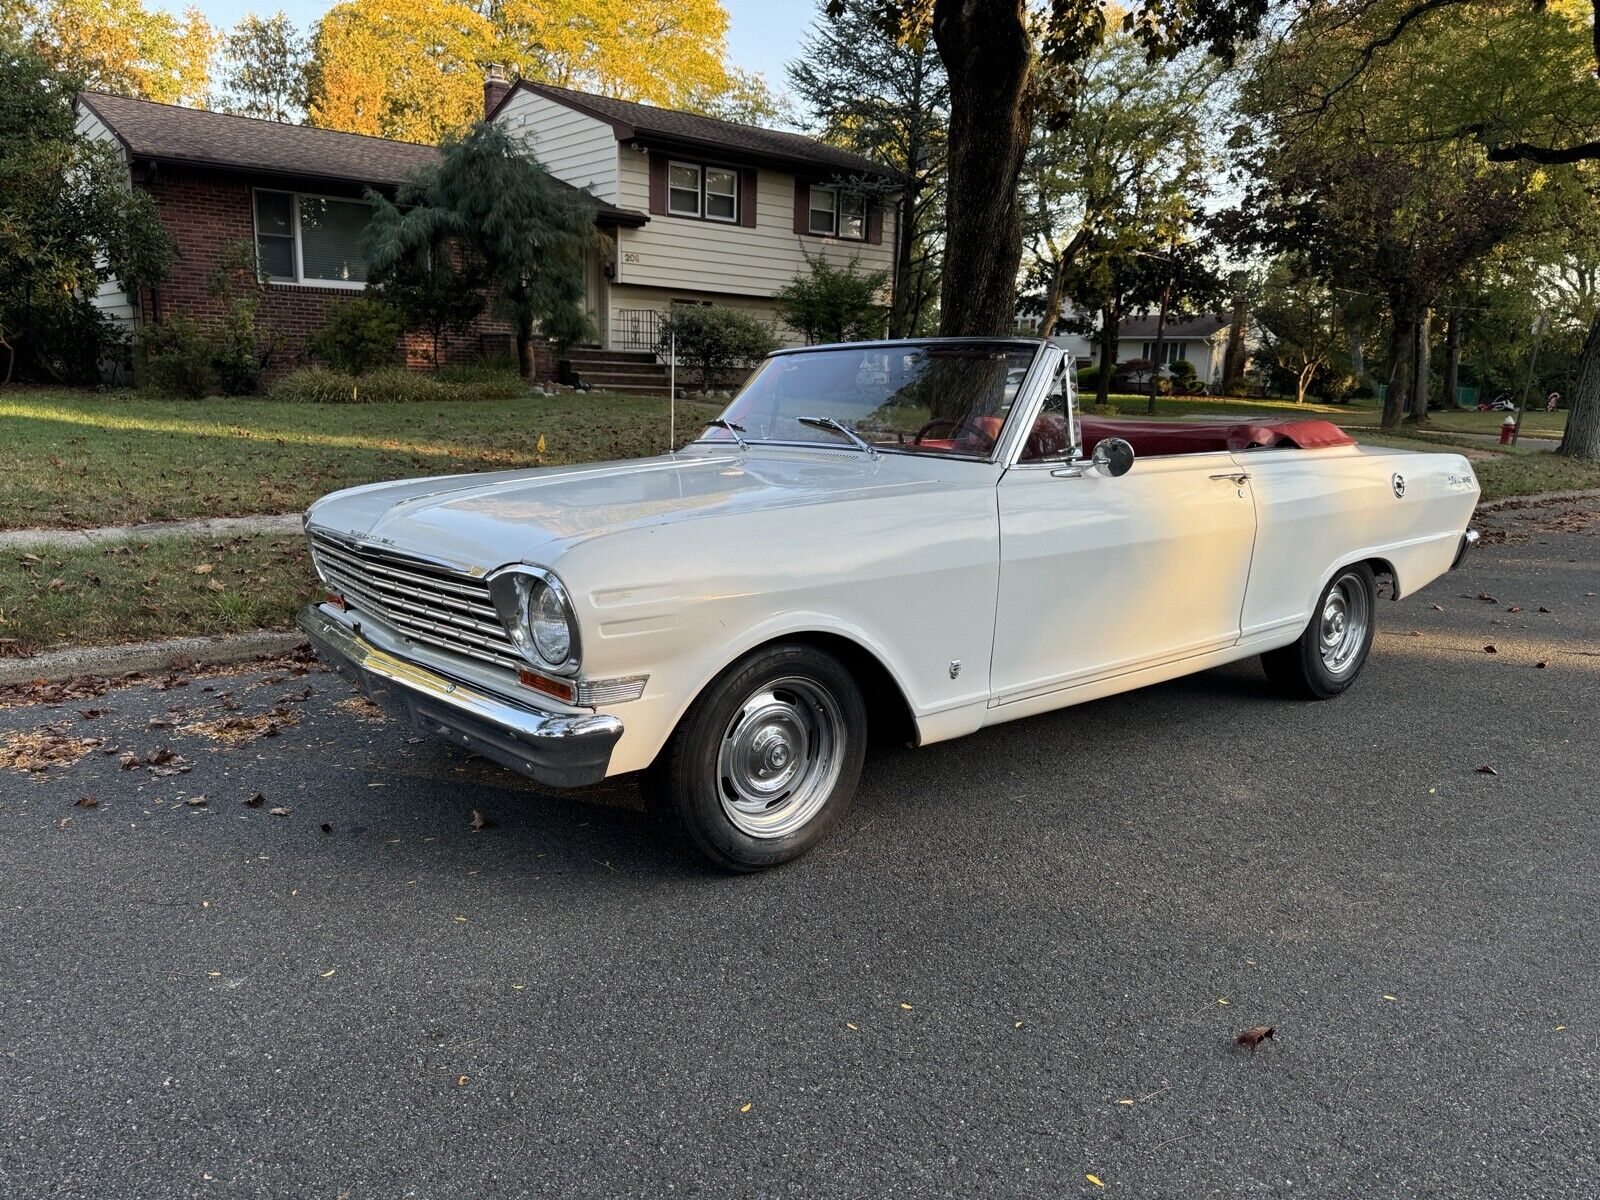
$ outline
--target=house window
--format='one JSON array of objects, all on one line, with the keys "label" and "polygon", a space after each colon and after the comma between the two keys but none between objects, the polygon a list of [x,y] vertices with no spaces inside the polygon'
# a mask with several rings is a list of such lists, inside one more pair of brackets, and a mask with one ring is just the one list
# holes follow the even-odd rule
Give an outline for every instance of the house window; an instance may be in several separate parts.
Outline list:
[{"label": "house window", "polygon": [[841,194],[836,188],[812,187],[810,191],[808,228],[810,233],[821,236],[833,236],[853,240],[865,240],[867,236],[867,202],[864,196]]},{"label": "house window", "polygon": [[373,209],[365,201],[294,193],[258,190],[254,199],[257,253],[260,270],[272,281],[338,287],[362,288],[368,278],[363,236]]},{"label": "house window", "polygon": [[838,212],[837,195],[832,189],[812,188],[810,192],[809,231],[814,234],[833,235],[836,231],[836,224]]},{"label": "house window", "polygon": [[864,196],[840,196],[839,201],[839,236],[847,239],[864,240],[866,236],[866,201]]},{"label": "house window", "polygon": [[737,221],[737,196],[738,180],[737,173],[731,170],[707,167],[704,172],[705,214],[709,219],[725,221]]},{"label": "house window", "polygon": [[[1162,344],[1162,365],[1169,365],[1175,361],[1187,360],[1187,347],[1185,342],[1164,340]],[[1155,360],[1156,342],[1144,342],[1141,356],[1146,360]]]},{"label": "house window", "polygon": [[701,167],[674,162],[669,165],[669,183],[668,210],[674,215],[699,216],[701,212]]}]

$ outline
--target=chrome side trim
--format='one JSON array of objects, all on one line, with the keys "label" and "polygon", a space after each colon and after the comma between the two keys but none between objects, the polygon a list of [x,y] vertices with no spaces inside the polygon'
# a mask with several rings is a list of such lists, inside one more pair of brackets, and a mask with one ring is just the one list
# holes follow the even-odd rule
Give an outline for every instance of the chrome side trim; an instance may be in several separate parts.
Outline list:
[{"label": "chrome side trim", "polygon": [[384,651],[361,636],[359,626],[318,605],[309,605],[296,620],[323,661],[356,683],[374,702],[425,733],[456,744],[517,771],[548,787],[581,787],[604,779],[612,751],[623,732],[622,722],[609,714],[572,715],[537,709],[453,679]]}]

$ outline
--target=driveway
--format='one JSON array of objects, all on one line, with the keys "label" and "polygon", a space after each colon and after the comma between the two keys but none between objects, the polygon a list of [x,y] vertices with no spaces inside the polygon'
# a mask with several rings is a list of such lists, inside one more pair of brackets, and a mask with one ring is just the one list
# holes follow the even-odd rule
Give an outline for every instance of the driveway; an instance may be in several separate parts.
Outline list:
[{"label": "driveway", "polygon": [[[1381,610],[1385,629],[1359,686],[1324,706],[1276,701],[1249,663],[929,748],[876,755],[842,835],[792,867],[752,879],[712,875],[656,841],[627,782],[578,797],[555,796],[372,717],[333,675],[276,669],[134,687],[57,706],[0,709],[0,755],[83,757],[29,775],[0,766],[0,1196],[556,1197],[1581,1196],[1600,1181],[1600,527],[1591,508],[1505,513],[1510,536],[1422,595]],[[1253,1056],[1232,1039],[1257,1023],[1277,1029]]]}]

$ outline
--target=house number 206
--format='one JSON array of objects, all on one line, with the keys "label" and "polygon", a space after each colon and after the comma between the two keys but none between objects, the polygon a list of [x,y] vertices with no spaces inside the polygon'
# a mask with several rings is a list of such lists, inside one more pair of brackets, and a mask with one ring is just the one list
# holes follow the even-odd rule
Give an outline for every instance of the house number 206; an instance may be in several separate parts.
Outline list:
[{"label": "house number 206", "polygon": [[623,262],[627,264],[636,264],[641,261],[641,257],[639,253],[635,252],[624,252],[622,258]]}]

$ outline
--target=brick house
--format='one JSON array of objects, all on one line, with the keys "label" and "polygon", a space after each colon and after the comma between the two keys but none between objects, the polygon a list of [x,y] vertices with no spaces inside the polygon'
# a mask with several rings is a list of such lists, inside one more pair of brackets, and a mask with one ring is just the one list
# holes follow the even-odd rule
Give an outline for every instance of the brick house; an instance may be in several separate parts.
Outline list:
[{"label": "brick house", "polygon": [[[205,328],[219,323],[223,306],[208,290],[209,278],[237,246],[253,246],[267,287],[258,312],[258,326],[272,341],[269,376],[301,364],[305,339],[326,323],[332,309],[363,293],[367,272],[360,239],[370,212],[365,189],[391,193],[400,182],[438,160],[435,147],[210,112],[87,91],[77,98],[79,133],[112,143],[128,165],[130,184],[149,193],[179,255],[163,284],[132,296],[112,280],[102,287],[95,304],[131,329],[181,311]],[[511,352],[511,328],[485,314],[463,335],[448,337],[442,357],[448,362],[472,362],[485,353]],[[645,221],[645,217],[590,198],[597,226],[614,237],[616,228]],[[409,334],[402,349],[408,365],[431,363],[431,340]],[[541,377],[555,374],[555,363],[546,348],[539,363]]]},{"label": "brick house", "polygon": [[[895,212],[893,173],[867,159],[807,137],[525,81],[511,83],[492,73],[485,83],[485,114],[521,139],[558,182],[584,195],[603,234],[585,270],[586,309],[598,333],[597,345],[573,350],[570,364],[597,385],[656,391],[665,386],[655,352],[658,323],[675,305],[716,303],[736,307],[773,323],[780,341],[801,340],[778,320],[773,295],[820,257],[838,265],[855,259],[869,273],[892,268]],[[257,321],[275,340],[270,374],[298,366],[306,337],[326,323],[331,308],[361,293],[367,276],[360,238],[370,212],[364,190],[392,193],[398,183],[438,160],[434,147],[85,92],[77,100],[79,133],[111,143],[128,164],[130,184],[148,191],[181,256],[164,284],[132,297],[112,280],[95,300],[104,311],[133,328],[180,311],[204,325],[218,321],[222,307],[207,291],[208,279],[236,243],[251,244],[268,287]],[[487,317],[447,346],[446,359],[460,362],[509,347],[510,328]],[[408,363],[428,362],[427,339],[412,336],[404,349]],[[546,350],[540,376],[555,372]]]}]

